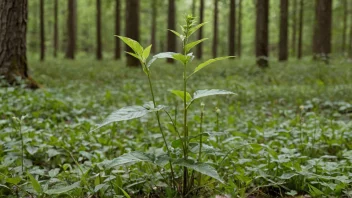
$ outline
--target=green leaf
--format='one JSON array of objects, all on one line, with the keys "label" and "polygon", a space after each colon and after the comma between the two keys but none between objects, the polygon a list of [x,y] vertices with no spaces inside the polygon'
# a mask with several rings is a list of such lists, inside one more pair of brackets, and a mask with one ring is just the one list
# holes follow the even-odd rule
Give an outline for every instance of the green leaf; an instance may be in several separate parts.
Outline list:
[{"label": "green leaf", "polygon": [[194,47],[200,43],[208,39],[209,38],[203,38],[203,39],[192,42],[187,44],[185,47],[186,52],[188,52]]},{"label": "green leaf", "polygon": [[136,41],[127,37],[120,36],[116,36],[119,38],[127,45],[138,55],[142,55],[143,53],[143,47]]},{"label": "green leaf", "polygon": [[[183,100],[184,100],[184,91],[178,90],[171,90],[170,92],[174,94]],[[187,92],[186,93],[186,102],[190,102],[192,99],[191,95]]]},{"label": "green leaf", "polygon": [[28,145],[26,148],[27,152],[32,155],[34,155],[39,149],[40,148]]},{"label": "green leaf", "polygon": [[144,161],[154,163],[154,159],[155,157],[153,155],[145,153],[134,151],[136,152],[131,152],[118,157],[119,158],[117,158],[110,160],[103,161],[101,164],[107,168],[109,169],[110,168],[127,164],[133,164],[138,162],[142,162]]},{"label": "green leaf", "polygon": [[186,64],[191,60],[192,56],[192,54],[184,55],[179,53],[175,53],[173,56],[173,60],[174,59],[181,62],[182,64]]},{"label": "green leaf", "polygon": [[170,31],[180,38],[182,38],[183,35],[182,35],[176,31],[169,29],[168,30]]},{"label": "green leaf", "polygon": [[144,61],[149,57],[152,45],[149,45],[148,47],[144,49],[143,53],[143,57],[142,55],[143,58],[143,62]]},{"label": "green leaf", "polygon": [[228,59],[233,57],[235,56],[227,56],[225,57],[221,57],[213,59],[210,59],[205,62],[202,63],[196,67],[194,71],[191,75],[197,72],[210,64],[220,60]]},{"label": "green leaf", "polygon": [[20,183],[22,179],[21,177],[15,177],[11,178],[6,178],[6,182],[12,184],[16,185]]},{"label": "green leaf", "polygon": [[161,53],[154,55],[152,59],[148,62],[147,67],[149,68],[153,62],[157,60],[158,59],[170,58],[173,59],[173,55],[177,53],[171,52],[164,52],[162,53]]},{"label": "green leaf", "polygon": [[208,22],[204,22],[204,23],[199,24],[190,29],[187,36],[189,37],[196,31],[207,23]]},{"label": "green leaf", "polygon": [[99,125],[94,129],[92,130],[95,130],[101,127],[114,122],[117,122],[130,120],[142,117],[149,113],[159,111],[164,108],[166,107],[161,105],[160,105],[156,108],[152,108],[140,106],[130,106],[124,107],[116,111],[111,114]]},{"label": "green leaf", "polygon": [[141,60],[140,56],[139,56],[136,54],[129,52],[125,52],[128,54],[140,60]]},{"label": "green leaf", "polygon": [[122,187],[117,186],[122,192],[126,198],[131,198],[127,192],[121,188]]},{"label": "green leaf", "polygon": [[173,164],[186,167],[194,170],[208,176],[213,178],[221,182],[221,183],[225,183],[224,182],[220,177],[217,172],[216,169],[208,164],[204,163],[196,162],[194,160],[188,159],[189,160],[181,159],[177,159]]},{"label": "green leaf", "polygon": [[27,173],[27,175],[30,179],[30,181],[34,190],[39,194],[43,193],[42,192],[42,190],[41,186],[37,180],[29,173]]},{"label": "green leaf", "polygon": [[80,182],[75,182],[77,183],[74,183],[71,185],[59,188],[53,189],[52,189],[45,191],[45,194],[52,195],[57,194],[61,194],[66,193],[72,190],[80,187]]},{"label": "green leaf", "polygon": [[324,195],[324,193],[322,191],[315,187],[309,184],[308,184],[310,191],[309,190],[310,195],[312,195],[314,197],[322,195]]},{"label": "green leaf", "polygon": [[211,96],[218,95],[232,95],[236,94],[230,91],[214,89],[209,89],[211,90],[200,90],[196,91],[193,95],[193,100],[199,99],[199,98]]}]

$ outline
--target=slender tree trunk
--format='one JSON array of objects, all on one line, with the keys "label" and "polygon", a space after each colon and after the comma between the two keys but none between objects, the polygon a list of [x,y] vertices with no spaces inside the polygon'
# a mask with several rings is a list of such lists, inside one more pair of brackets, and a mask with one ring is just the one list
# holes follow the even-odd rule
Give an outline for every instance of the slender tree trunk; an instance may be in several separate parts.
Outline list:
[{"label": "slender tree trunk", "polygon": [[192,15],[195,16],[196,4],[196,0],[192,0]]},{"label": "slender tree trunk", "polygon": [[[126,36],[134,40],[138,41],[140,40],[139,27],[139,23],[140,1],[138,0],[127,0],[126,3],[126,17],[125,26]],[[126,54],[127,60],[127,66],[130,66],[135,67],[139,66],[139,60],[134,57],[130,55]],[[132,52],[131,48],[129,48],[126,44],[126,51],[128,52]]]},{"label": "slender tree trunk", "polygon": [[[176,17],[175,0],[168,0],[168,29],[173,30],[175,30],[176,29],[175,20]],[[168,31],[167,34],[167,51],[170,52],[175,52],[176,50],[176,35],[174,34],[170,31]],[[174,59],[167,59],[167,62],[170,63],[174,63]]]},{"label": "slender tree trunk", "polygon": [[[121,24],[120,19],[120,0],[115,0],[115,35],[120,35]],[[121,43],[120,39],[116,38],[115,41],[115,60],[117,60],[121,58]]]},{"label": "slender tree trunk", "polygon": [[292,42],[291,40],[292,52],[293,56],[297,55],[296,54],[296,47],[297,41],[296,43],[297,27],[297,1],[299,0],[293,0],[293,8],[292,13],[293,17],[292,26]]},{"label": "slender tree trunk", "polygon": [[297,58],[300,59],[302,58],[302,51],[303,35],[303,25],[304,9],[304,0],[300,0],[299,17],[299,26],[298,43],[298,51]]},{"label": "slender tree trunk", "polygon": [[347,23],[348,9],[348,5],[347,0],[343,0],[344,11],[343,16],[344,14],[343,19],[343,24],[342,41],[342,52],[345,56],[346,49],[346,45],[347,31]]},{"label": "slender tree trunk", "polygon": [[229,56],[235,56],[235,48],[236,30],[236,7],[235,0],[230,0],[229,23],[229,32],[228,36],[229,46],[228,45],[229,51]]},{"label": "slender tree trunk", "polygon": [[54,51],[53,53],[54,57],[57,57],[58,45],[58,0],[54,0],[54,38],[53,45]]},{"label": "slender tree trunk", "polygon": [[268,63],[269,50],[268,52],[269,36],[268,28],[269,20],[269,0],[257,0],[256,3],[256,35],[255,39],[256,47],[256,51],[257,65],[262,68],[265,68],[269,66]]},{"label": "slender tree trunk", "polygon": [[76,23],[77,25],[76,19],[77,21],[76,14],[76,0],[68,0],[68,18],[67,22],[68,34],[68,42],[66,54],[66,58],[70,59],[74,59],[75,58],[76,42]]},{"label": "slender tree trunk", "polygon": [[286,61],[288,58],[288,10],[289,4],[288,0],[281,0],[280,3],[280,32],[279,51],[279,61]]},{"label": "slender tree trunk", "polygon": [[214,0],[214,14],[213,12],[214,17],[213,32],[213,37],[212,50],[212,54],[214,58],[217,57],[217,53],[218,39],[218,0]]},{"label": "slender tree trunk", "polygon": [[[199,15],[199,21],[200,19],[199,23],[203,23],[204,19],[204,0],[200,0]],[[203,55],[202,43],[201,43],[197,45],[196,56],[197,59],[201,59]],[[201,27],[198,32],[198,37],[197,39],[199,40],[203,38],[203,28]]]},{"label": "slender tree trunk", "polygon": [[351,60],[352,58],[352,15],[351,13],[351,16],[350,20],[351,18],[350,25],[350,33],[349,38],[350,36],[349,40],[350,38],[349,43],[349,56]]},{"label": "slender tree trunk", "polygon": [[101,0],[96,0],[96,6],[97,10],[96,17],[96,34],[97,32],[96,37],[97,35],[96,41],[97,43],[96,56],[98,60],[102,60],[103,56],[102,55],[102,46],[101,29]]},{"label": "slender tree trunk", "polygon": [[317,50],[316,52],[319,56],[321,58],[326,62],[328,62],[329,56],[331,52],[331,43],[332,11],[332,0],[318,0],[317,3],[317,11],[318,9],[317,16],[317,34],[316,38]]},{"label": "slender tree trunk", "polygon": [[242,46],[242,0],[239,0],[238,5],[238,20],[237,25],[238,23],[237,36],[237,54],[239,58],[241,56]]},{"label": "slender tree trunk", "polygon": [[0,76],[3,76],[6,81],[10,84],[15,84],[17,78],[21,78],[26,80],[28,87],[34,89],[39,87],[37,83],[33,80],[32,80],[28,74],[28,70],[26,52],[26,36],[27,24],[28,4],[27,0],[15,1],[8,1],[0,0],[0,47]]},{"label": "slender tree trunk", "polygon": [[314,25],[312,43],[313,59],[314,60],[318,59],[317,58],[318,49],[318,45],[317,43],[318,39],[317,38],[319,29],[318,20],[318,0],[315,0],[315,12]]},{"label": "slender tree trunk", "polygon": [[45,30],[44,13],[44,0],[40,0],[40,49],[41,47],[40,54],[40,60],[43,61],[44,61],[45,57]]},{"label": "slender tree trunk", "polygon": [[157,20],[156,22],[157,16],[157,0],[153,0],[151,1],[152,5],[152,19],[151,36],[151,40],[152,48],[151,50],[152,54],[155,54],[157,50],[156,51],[157,46],[156,41],[156,35],[157,27],[156,29],[157,24]]}]

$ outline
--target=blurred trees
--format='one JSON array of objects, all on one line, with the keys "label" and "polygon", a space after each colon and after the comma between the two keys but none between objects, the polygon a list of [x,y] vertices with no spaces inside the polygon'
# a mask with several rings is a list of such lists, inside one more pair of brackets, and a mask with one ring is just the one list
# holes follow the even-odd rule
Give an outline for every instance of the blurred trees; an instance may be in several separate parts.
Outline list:
[{"label": "blurred trees", "polygon": [[256,51],[257,65],[260,67],[264,68],[269,66],[268,64],[269,48],[268,50],[269,44],[269,31],[268,27],[269,21],[269,0],[257,0],[256,3],[256,32],[255,37]]},{"label": "blurred trees", "polygon": [[[210,1],[198,0],[181,1],[177,0],[161,0],[139,1],[139,9],[138,14],[142,20],[138,25],[127,19],[130,13],[125,13],[128,0],[111,0],[107,1],[96,0],[60,0],[46,1],[41,5],[41,0],[30,0],[29,4],[27,41],[30,56],[40,59],[47,58],[49,53],[55,57],[80,58],[96,58],[103,57],[109,59],[120,59],[122,54],[121,43],[114,35],[121,35],[126,36],[126,27],[138,26],[140,32],[139,39],[143,45],[153,44],[152,53],[171,50],[175,51],[180,44],[173,40],[174,35],[167,33],[167,28],[179,30],[178,24],[183,20],[184,14],[195,13],[198,22],[209,22],[207,26],[202,27],[201,31],[194,35],[193,39],[206,37],[210,39],[193,49],[197,58],[209,58],[213,56],[236,55],[237,59],[241,56],[253,56],[257,54],[257,48],[261,47],[271,54],[270,58],[264,55],[268,61],[278,58],[283,61],[290,57],[298,59],[322,53],[318,51],[317,39],[320,34],[318,22],[319,14],[316,4],[317,0],[312,1],[296,0],[289,0],[287,24],[288,50],[287,58],[280,57],[285,50],[280,50],[285,40],[282,36],[285,32],[285,25],[277,25],[284,21],[279,17],[281,0],[269,0],[268,5],[270,12],[268,11],[267,21],[261,18],[257,26],[256,15],[257,0],[250,1],[236,0],[214,0]],[[331,2],[331,26],[330,53],[339,56],[352,55],[351,39],[352,15],[350,1],[345,0]],[[268,39],[266,43],[262,44],[256,42],[256,30],[258,26],[263,27],[267,26]],[[98,14],[98,1],[102,13]],[[67,2],[69,6],[60,6]],[[169,12],[169,8],[173,8],[173,12]]]},{"label": "blurred trees", "polygon": [[[168,22],[167,29],[171,30],[175,30],[176,28],[176,16],[175,0],[168,0]],[[170,52],[175,52],[176,50],[176,35],[170,31],[167,31],[167,51]],[[174,59],[167,59],[167,62],[170,63],[174,63]]]},{"label": "blurred trees", "polygon": [[[137,41],[140,41],[139,26],[140,18],[139,20],[140,5],[140,1],[138,0],[128,0],[126,1],[126,5],[125,30],[125,36]],[[130,55],[126,54],[127,60],[127,66],[133,66],[131,67],[139,66],[139,60]],[[126,52],[132,52],[132,50],[126,44]]]},{"label": "blurred trees", "polygon": [[289,4],[288,0],[280,0],[280,22],[279,47],[279,61],[286,61],[288,58],[288,8]]}]

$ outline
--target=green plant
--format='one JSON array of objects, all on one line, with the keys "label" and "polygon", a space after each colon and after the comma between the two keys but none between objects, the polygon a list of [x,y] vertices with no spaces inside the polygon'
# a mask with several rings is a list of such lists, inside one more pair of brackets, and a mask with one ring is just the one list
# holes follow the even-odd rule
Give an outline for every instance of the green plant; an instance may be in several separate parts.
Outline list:
[{"label": "green plant", "polygon": [[[207,90],[199,90],[194,92],[193,97],[187,90],[187,83],[192,76],[210,64],[220,60],[230,58],[230,56],[211,59],[200,64],[189,74],[187,72],[194,57],[190,51],[194,47],[207,39],[203,39],[191,42],[189,42],[189,37],[206,23],[196,25],[195,17],[189,15],[185,17],[186,24],[181,26],[182,31],[180,33],[173,30],[169,30],[182,40],[182,53],[168,52],[160,53],[154,56],[148,62],[148,58],[150,54],[151,46],[144,48],[136,41],[126,37],[118,36],[121,40],[133,50],[133,52],[126,52],[140,61],[142,68],[148,79],[149,86],[152,99],[152,103],[147,103],[143,106],[133,106],[125,107],[112,113],[98,128],[111,123],[139,118],[151,112],[155,112],[158,125],[167,153],[162,155],[156,156],[147,153],[133,152],[123,155],[115,159],[104,161],[103,165],[108,168],[129,163],[129,164],[143,161],[150,162],[159,166],[164,167],[166,160],[169,165],[171,177],[169,184],[176,192],[184,197],[188,196],[193,190],[195,179],[200,187],[201,181],[201,174],[209,176],[223,182],[215,168],[206,163],[202,162],[202,141],[203,137],[202,126],[199,135],[191,136],[189,132],[188,112],[192,104],[197,100],[204,97],[216,95],[225,95],[234,94],[233,92],[215,89]],[[182,135],[177,129],[176,123],[165,109],[166,106],[158,105],[156,101],[151,76],[151,72],[150,68],[154,61],[164,58],[169,58],[174,59],[183,65],[182,90],[171,90],[172,93],[183,101],[183,121],[182,126],[183,130]],[[162,109],[166,112],[179,138],[175,144],[180,146],[182,150],[182,156],[181,158],[172,152],[167,141],[165,132],[163,130],[160,115]],[[194,139],[195,137],[199,139],[198,157],[190,158],[191,139]],[[182,180],[182,184],[178,183],[174,166],[179,166],[183,167]],[[201,125],[203,121],[203,104],[201,118]],[[196,180],[195,176],[195,171],[200,173]],[[193,170],[190,177],[189,170]]]}]

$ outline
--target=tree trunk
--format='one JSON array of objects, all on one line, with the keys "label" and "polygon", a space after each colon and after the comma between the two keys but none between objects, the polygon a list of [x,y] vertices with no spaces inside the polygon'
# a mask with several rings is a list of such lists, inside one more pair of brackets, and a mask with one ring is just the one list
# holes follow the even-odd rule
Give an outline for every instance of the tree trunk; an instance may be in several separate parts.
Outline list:
[{"label": "tree trunk", "polygon": [[288,7],[289,3],[288,0],[281,0],[280,3],[280,32],[279,51],[279,61],[286,61],[288,58]]},{"label": "tree trunk", "polygon": [[342,51],[343,55],[345,55],[346,49],[346,45],[347,29],[347,23],[348,9],[348,5],[347,0],[343,0],[344,13],[342,14],[344,15],[343,18],[343,24],[342,41]]},{"label": "tree trunk", "polygon": [[318,35],[319,26],[318,25],[318,0],[315,0],[315,15],[314,22],[313,35],[312,42],[313,40],[312,44],[313,60],[316,60],[317,58],[318,45],[317,43],[318,39],[316,38]]},{"label": "tree trunk", "polygon": [[40,0],[40,50],[41,48],[40,53],[40,61],[44,61],[45,57],[45,30],[44,13],[44,0]]},{"label": "tree trunk", "polygon": [[58,0],[54,0],[54,38],[53,45],[54,51],[53,53],[54,57],[57,57],[58,45]]},{"label": "tree trunk", "polygon": [[257,0],[256,3],[256,35],[255,39],[256,47],[256,51],[257,65],[262,68],[265,68],[269,66],[268,63],[268,58],[269,54],[268,50],[269,38],[268,26],[269,22],[269,0]]},{"label": "tree trunk", "polygon": [[317,46],[315,54],[317,54],[319,58],[321,58],[328,63],[329,55],[331,52],[331,37],[332,15],[332,0],[318,0],[317,3],[317,33],[316,38],[315,36]]},{"label": "tree trunk", "polygon": [[[176,14],[175,7],[175,0],[169,0],[168,3],[168,29],[173,30],[177,29],[176,28],[175,23]],[[170,52],[175,52],[176,50],[176,35],[174,34],[170,31],[168,31],[167,34],[167,51]],[[170,63],[174,63],[174,59],[167,59],[167,62]]]},{"label": "tree trunk", "polygon": [[302,58],[302,51],[303,35],[303,24],[304,4],[304,0],[300,0],[299,17],[299,26],[298,43],[298,51],[297,58],[300,59]]},{"label": "tree trunk", "polygon": [[[126,17],[125,26],[126,36],[130,38],[139,42],[140,37],[139,30],[139,17],[140,7],[139,0],[127,0],[126,3]],[[139,60],[134,57],[130,55],[126,54],[127,60],[127,66],[130,66],[135,67],[139,66]],[[126,51],[128,52],[132,52],[131,48],[126,45]]]},{"label": "tree trunk", "polygon": [[229,51],[228,55],[231,56],[235,56],[235,49],[236,27],[236,7],[235,0],[231,0],[230,2],[229,25],[229,32],[228,36],[229,46]]},{"label": "tree trunk", "polygon": [[[199,15],[199,21],[200,19],[199,23],[203,23],[204,19],[204,0],[200,0]],[[196,56],[197,59],[201,59],[203,54],[202,43],[201,43],[197,45]],[[198,35],[197,39],[199,40],[203,38],[203,27],[201,27],[198,31]]]},{"label": "tree trunk", "polygon": [[242,40],[241,41],[242,37],[242,0],[239,0],[238,5],[238,19],[237,26],[238,24],[237,35],[237,54],[239,58],[241,56]]},{"label": "tree trunk", "polygon": [[213,33],[213,37],[212,50],[212,54],[214,58],[217,57],[217,53],[218,39],[218,0],[214,0],[214,16]]},{"label": "tree trunk", "polygon": [[156,41],[156,34],[157,28],[156,30],[157,23],[156,18],[157,20],[157,0],[153,0],[151,1],[152,5],[152,19],[151,36],[151,42],[152,46],[151,50],[152,54],[155,54],[157,50],[155,49],[157,48]]},{"label": "tree trunk", "polygon": [[28,72],[27,60],[26,53],[26,32],[27,24],[28,4],[27,0],[15,1],[5,1],[1,0],[0,3],[0,67],[0,76],[3,76],[6,81],[10,84],[15,84],[18,77],[26,80],[28,87],[34,89],[39,87],[37,83],[29,77]]},{"label": "tree trunk", "polygon": [[98,60],[102,60],[102,46],[101,29],[101,0],[96,0],[96,6],[97,10],[96,17],[96,29],[97,33],[96,36],[97,47],[96,52],[96,56]]},{"label": "tree trunk", "polygon": [[[120,0],[116,0],[115,3],[115,35],[120,35],[121,24],[120,19]],[[120,39],[116,38],[115,41],[115,59],[117,60],[121,58],[121,43]]]},{"label": "tree trunk", "polygon": [[68,18],[67,22],[68,34],[68,42],[66,54],[66,58],[70,59],[74,59],[75,57],[76,39],[76,19],[77,21],[76,14],[76,0],[68,0]]},{"label": "tree trunk", "polygon": [[196,4],[196,0],[192,0],[192,15],[195,16]]},{"label": "tree trunk", "polygon": [[296,43],[297,27],[297,1],[299,0],[293,0],[293,7],[292,14],[293,18],[292,25],[292,38],[291,36],[292,42],[291,40],[292,52],[293,56],[297,55],[296,54],[296,45],[297,41]]},{"label": "tree trunk", "polygon": [[351,15],[350,30],[350,34],[349,38],[350,36],[349,40],[350,38],[349,43],[349,56],[351,60],[352,58],[352,13]]}]

